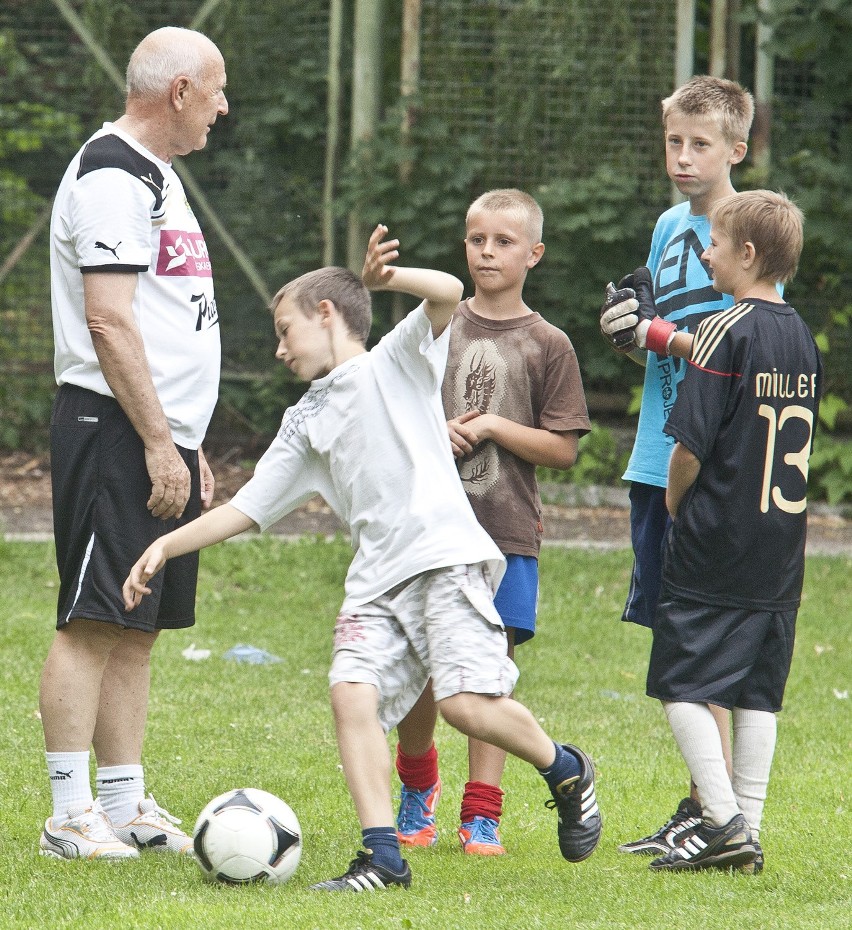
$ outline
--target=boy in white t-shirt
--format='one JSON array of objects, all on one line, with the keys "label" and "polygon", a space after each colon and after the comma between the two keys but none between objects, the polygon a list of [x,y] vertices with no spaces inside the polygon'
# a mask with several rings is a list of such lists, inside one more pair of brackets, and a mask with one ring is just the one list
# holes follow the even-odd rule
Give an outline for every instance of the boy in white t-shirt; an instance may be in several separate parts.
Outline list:
[{"label": "boy in white t-shirt", "polygon": [[[311,886],[319,890],[356,892],[412,883],[410,869],[400,855],[390,791],[391,761],[385,734],[409,712],[431,675],[435,697],[443,717],[461,732],[501,747],[536,766],[546,780],[559,816],[558,836],[562,856],[575,863],[588,857],[598,844],[601,827],[591,760],[579,748],[553,743],[526,708],[510,697],[519,672],[507,654],[505,630],[491,600],[505,565],[501,553],[476,520],[459,480],[446,431],[440,392],[447,355],[450,320],[462,294],[462,282],[440,271],[390,266],[398,254],[398,240],[383,241],[388,229],[380,224],[371,236],[361,279],[344,268],[324,268],[301,277],[280,289],[273,302],[279,357],[299,378],[313,383],[302,399],[285,413],[279,433],[246,486],[229,502],[150,546],[134,566],[124,586],[125,605],[132,611],[148,591],[147,582],[170,558],[211,545],[256,526],[265,528],[318,492],[349,527],[355,554],[345,581],[345,597],[336,624],[329,684],[343,769],[361,823],[364,846],[342,876]],[[424,301],[368,353],[365,348],[371,321],[369,290],[397,290]]]}]

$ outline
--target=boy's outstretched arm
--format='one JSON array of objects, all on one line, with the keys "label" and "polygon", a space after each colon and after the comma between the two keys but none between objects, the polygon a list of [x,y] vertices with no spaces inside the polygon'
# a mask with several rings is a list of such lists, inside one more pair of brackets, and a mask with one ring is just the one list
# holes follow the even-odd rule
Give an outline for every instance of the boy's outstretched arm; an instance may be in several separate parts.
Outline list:
[{"label": "boy's outstretched arm", "polygon": [[143,596],[152,593],[146,584],[165,564],[168,559],[195,551],[222,541],[257,526],[252,519],[227,503],[203,514],[194,520],[160,538],[149,546],[134,565],[122,588],[125,609],[129,611],[138,606]]},{"label": "boy's outstretched arm", "polygon": [[380,223],[373,232],[369,241],[362,273],[362,281],[370,291],[385,290],[410,294],[425,301],[425,311],[431,323],[433,336],[437,338],[449,323],[463,293],[463,285],[460,280],[449,274],[436,270],[393,266],[388,264],[399,257],[399,240],[383,240],[389,229]]}]

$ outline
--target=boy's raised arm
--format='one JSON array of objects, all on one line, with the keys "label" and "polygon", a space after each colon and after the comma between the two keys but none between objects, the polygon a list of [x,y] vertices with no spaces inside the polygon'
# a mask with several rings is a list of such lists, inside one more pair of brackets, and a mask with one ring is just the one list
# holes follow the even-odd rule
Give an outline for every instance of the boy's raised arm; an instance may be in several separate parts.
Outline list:
[{"label": "boy's raised arm", "polygon": [[433,336],[437,338],[449,323],[463,293],[463,283],[452,275],[436,270],[393,266],[388,263],[399,257],[399,241],[395,239],[383,241],[388,231],[386,226],[379,224],[373,232],[369,241],[362,273],[362,279],[366,287],[372,291],[382,290],[395,291],[410,294],[425,301],[425,311],[431,323]]},{"label": "boy's raised arm", "polygon": [[206,512],[196,519],[163,536],[149,546],[136,562],[122,588],[125,610],[133,610],[141,601],[143,596],[152,593],[147,583],[165,564],[168,559],[196,551],[224,540],[255,527],[254,521],[228,503]]}]

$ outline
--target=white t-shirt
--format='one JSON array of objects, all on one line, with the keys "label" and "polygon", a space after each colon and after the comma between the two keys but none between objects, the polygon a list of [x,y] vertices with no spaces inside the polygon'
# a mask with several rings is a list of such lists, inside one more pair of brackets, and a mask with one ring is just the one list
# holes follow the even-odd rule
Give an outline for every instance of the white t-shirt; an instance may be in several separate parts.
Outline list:
[{"label": "white t-shirt", "polygon": [[369,602],[401,582],[432,568],[487,562],[490,580],[496,589],[505,565],[500,551],[476,520],[460,481],[452,455],[440,395],[449,341],[449,328],[436,340],[432,339],[430,322],[421,304],[370,351],[343,363],[322,379],[315,380],[300,401],[285,412],[278,435],[260,461],[253,477],[229,503],[265,529],[318,492],[349,527],[355,554],[345,582],[346,603],[355,606]]},{"label": "white t-shirt", "polygon": [[55,349],[55,375],[58,384],[70,383],[112,397],[112,392],[102,374],[86,323],[83,295],[83,275],[87,272],[127,272],[139,274],[132,312],[142,337],[155,388],[176,444],[193,450],[201,444],[217,399],[220,367],[220,339],[211,265],[204,238],[176,172],[124,132],[107,122],[83,147],[67,168],[56,197],[51,222],[51,286]]}]

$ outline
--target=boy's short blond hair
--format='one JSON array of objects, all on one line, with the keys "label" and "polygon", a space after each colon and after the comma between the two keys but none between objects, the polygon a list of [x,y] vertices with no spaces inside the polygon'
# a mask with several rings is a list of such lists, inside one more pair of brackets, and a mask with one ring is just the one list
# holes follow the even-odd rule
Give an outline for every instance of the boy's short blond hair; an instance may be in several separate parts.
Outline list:
[{"label": "boy's short blond hair", "polygon": [[738,248],[749,242],[753,244],[761,279],[786,284],[795,276],[803,244],[803,227],[804,219],[802,211],[782,193],[765,190],[757,190],[733,194],[720,199],[711,207],[709,214],[712,228],[724,232]]},{"label": "boy's short blond hair", "polygon": [[727,143],[747,142],[754,115],[754,101],[751,93],[736,82],[718,77],[703,75],[694,77],[676,90],[673,94],[662,101],[662,121],[665,129],[669,117],[674,114],[716,120]]},{"label": "boy's short blond hair", "polygon": [[478,211],[495,212],[505,212],[515,215],[526,227],[533,244],[537,244],[541,241],[543,229],[543,212],[537,201],[530,195],[523,191],[513,188],[491,190],[479,196],[469,207],[466,217],[466,225],[469,225],[470,219],[473,213]]},{"label": "boy's short blond hair", "polygon": [[270,305],[272,313],[285,296],[293,301],[303,314],[309,318],[316,314],[320,301],[330,300],[346,324],[351,335],[365,346],[369,336],[372,319],[371,296],[360,277],[346,268],[331,266],[306,273],[284,285],[275,295]]}]

